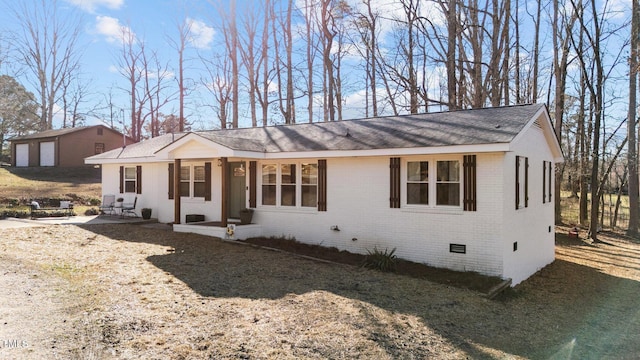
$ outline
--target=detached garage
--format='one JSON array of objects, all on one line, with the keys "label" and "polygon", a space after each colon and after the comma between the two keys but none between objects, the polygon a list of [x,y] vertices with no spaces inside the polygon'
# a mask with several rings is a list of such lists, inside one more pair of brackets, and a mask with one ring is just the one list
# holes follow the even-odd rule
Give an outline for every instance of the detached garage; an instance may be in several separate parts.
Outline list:
[{"label": "detached garage", "polygon": [[117,131],[103,125],[50,130],[10,139],[12,152],[12,166],[19,167],[76,167],[85,166],[84,158],[134,143],[132,139]]}]

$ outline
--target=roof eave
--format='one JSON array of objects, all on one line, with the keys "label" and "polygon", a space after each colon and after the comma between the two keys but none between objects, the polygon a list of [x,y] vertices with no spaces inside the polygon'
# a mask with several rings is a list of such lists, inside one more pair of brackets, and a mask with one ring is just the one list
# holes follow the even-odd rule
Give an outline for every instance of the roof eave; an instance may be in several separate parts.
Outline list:
[{"label": "roof eave", "polygon": [[398,148],[372,149],[360,150],[331,150],[313,151],[268,153],[264,154],[264,159],[325,158],[356,157],[389,156],[433,155],[445,154],[476,153],[487,153],[504,152],[509,151],[510,143],[492,143],[490,144],[454,145],[444,146],[422,147]]}]

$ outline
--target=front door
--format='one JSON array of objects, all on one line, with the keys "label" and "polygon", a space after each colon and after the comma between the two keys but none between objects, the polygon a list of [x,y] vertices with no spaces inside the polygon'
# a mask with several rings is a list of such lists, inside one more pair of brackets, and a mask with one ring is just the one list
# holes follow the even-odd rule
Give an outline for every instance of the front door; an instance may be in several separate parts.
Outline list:
[{"label": "front door", "polygon": [[241,209],[246,208],[246,167],[245,162],[229,162],[228,165],[229,183],[228,190],[229,208],[228,212],[229,218],[239,218]]}]

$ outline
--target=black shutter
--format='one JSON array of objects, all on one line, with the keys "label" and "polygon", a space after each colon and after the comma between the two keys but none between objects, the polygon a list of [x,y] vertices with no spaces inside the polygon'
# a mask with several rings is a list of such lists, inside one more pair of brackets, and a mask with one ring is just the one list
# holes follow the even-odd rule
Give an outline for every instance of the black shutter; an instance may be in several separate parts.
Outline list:
[{"label": "black shutter", "polygon": [[212,173],[211,162],[205,162],[205,191],[204,195],[205,201],[211,201],[212,193]]},{"label": "black shutter", "polygon": [[546,198],[547,198],[546,194],[547,184],[546,186],[547,176],[546,172],[547,168],[547,162],[545,161],[543,161],[543,184],[542,182],[543,188],[543,204],[546,203]]},{"label": "black shutter", "polygon": [[463,183],[464,181],[463,207],[464,211],[477,211],[477,205],[476,200],[477,196],[476,173],[476,155],[465,155],[463,158]]},{"label": "black shutter", "polygon": [[401,191],[400,176],[400,157],[391,157],[390,160],[390,208],[400,208],[400,195]]},{"label": "black shutter", "polygon": [[528,170],[529,168],[528,157],[525,157],[525,176],[524,183],[525,207],[528,207]]},{"label": "black shutter", "polygon": [[327,211],[327,163],[326,159],[321,159],[323,160],[318,160],[318,211]]},{"label": "black shutter", "polygon": [[168,167],[168,199],[174,199],[174,164],[169,162]]},{"label": "black shutter", "polygon": [[142,194],[142,167],[140,166],[136,166],[136,194]]},{"label": "black shutter", "polygon": [[122,194],[124,193],[124,166],[120,166],[119,170],[120,184],[119,192]]},{"label": "black shutter", "polygon": [[520,182],[519,175],[520,157],[516,155],[515,160],[516,160],[515,167],[515,208],[516,210],[519,208],[520,198],[519,200],[520,192]]},{"label": "black shutter", "polygon": [[554,174],[552,171],[552,163],[550,160],[548,163],[548,175],[549,179],[548,184],[548,201],[551,202],[552,196],[552,176],[554,176]]},{"label": "black shutter", "polygon": [[249,164],[249,208],[256,208],[257,198],[257,161],[250,161]]}]

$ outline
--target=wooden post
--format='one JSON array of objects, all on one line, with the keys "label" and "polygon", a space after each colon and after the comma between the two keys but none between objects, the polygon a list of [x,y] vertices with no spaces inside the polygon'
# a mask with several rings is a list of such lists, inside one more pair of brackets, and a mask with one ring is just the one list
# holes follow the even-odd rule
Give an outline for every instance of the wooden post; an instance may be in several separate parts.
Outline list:
[{"label": "wooden post", "polygon": [[228,170],[228,159],[225,157],[221,157],[221,199],[222,197],[221,206],[221,226],[226,227],[228,220],[228,190],[227,192],[228,186],[229,177]]},{"label": "wooden post", "polygon": [[180,185],[181,159],[175,159],[174,162],[174,220],[174,224],[181,224],[181,206]]}]

